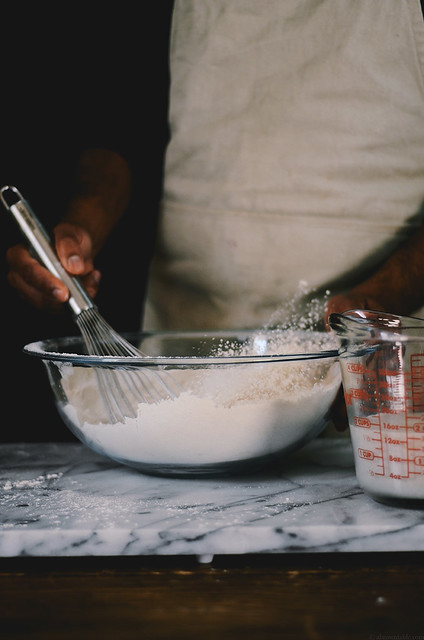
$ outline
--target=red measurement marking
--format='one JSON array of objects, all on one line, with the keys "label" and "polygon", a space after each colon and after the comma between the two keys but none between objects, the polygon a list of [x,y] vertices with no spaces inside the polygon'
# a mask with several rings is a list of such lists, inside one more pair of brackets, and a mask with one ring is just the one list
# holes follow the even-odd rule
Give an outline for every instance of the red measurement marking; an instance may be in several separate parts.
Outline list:
[{"label": "red measurement marking", "polygon": [[415,423],[412,427],[413,431],[417,433],[424,433],[424,424],[419,423]]},{"label": "red measurement marking", "polygon": [[383,428],[387,430],[398,431],[404,428],[403,426],[395,424],[392,424],[384,422],[382,426],[383,426]]},{"label": "red measurement marking", "polygon": [[399,456],[397,456],[389,455],[389,461],[394,462],[405,462],[408,460],[407,458],[403,458]]},{"label": "red measurement marking", "polygon": [[393,438],[390,436],[384,436],[384,442],[388,444],[398,445],[405,444],[408,442],[405,440],[394,438]]},{"label": "red measurement marking", "polygon": [[399,411],[396,409],[394,409],[386,407],[381,407],[380,411],[381,411],[382,414],[399,415]]},{"label": "red measurement marking", "polygon": [[373,460],[374,458],[374,453],[371,451],[359,448],[358,449],[358,454],[360,458],[368,460]]},{"label": "red measurement marking", "polygon": [[378,372],[380,376],[395,376],[399,375],[399,371],[397,370],[379,369]]},{"label": "red measurement marking", "polygon": [[424,354],[421,353],[417,354],[412,354],[410,358],[411,368],[411,380],[412,402],[413,410],[416,411],[424,410],[424,395],[423,391],[424,371],[423,361]]},{"label": "red measurement marking", "polygon": [[351,398],[357,399],[361,399],[365,400],[369,398],[369,394],[364,390],[359,388],[357,389],[351,389],[350,394]]},{"label": "red measurement marking", "polygon": [[347,370],[352,373],[362,374],[365,370],[362,364],[356,363],[348,363],[347,366]]},{"label": "red measurement marking", "polygon": [[354,425],[359,427],[366,428],[370,428],[371,426],[370,420],[368,418],[362,417],[354,416]]}]

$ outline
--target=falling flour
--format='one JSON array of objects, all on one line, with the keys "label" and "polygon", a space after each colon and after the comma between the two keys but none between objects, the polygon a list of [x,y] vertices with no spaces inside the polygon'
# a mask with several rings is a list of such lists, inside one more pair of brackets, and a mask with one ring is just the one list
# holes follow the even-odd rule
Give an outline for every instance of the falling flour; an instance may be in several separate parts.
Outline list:
[{"label": "falling flour", "polygon": [[[175,399],[166,399],[156,404],[139,404],[136,418],[126,418],[122,424],[108,424],[105,420],[95,376],[91,369],[62,366],[62,384],[68,400],[67,404],[61,407],[64,417],[82,441],[92,448],[114,459],[131,464],[205,465],[252,459],[280,452],[320,430],[325,424],[328,411],[340,385],[340,372],[337,360],[331,358],[317,360],[282,362],[264,362],[193,369],[176,369],[171,372],[185,390]],[[271,343],[257,335],[253,343],[244,347],[243,355],[261,354],[264,348],[267,354],[313,352],[335,348],[328,334],[285,331],[277,334]],[[230,344],[222,344],[218,355],[232,355],[234,347]]]}]

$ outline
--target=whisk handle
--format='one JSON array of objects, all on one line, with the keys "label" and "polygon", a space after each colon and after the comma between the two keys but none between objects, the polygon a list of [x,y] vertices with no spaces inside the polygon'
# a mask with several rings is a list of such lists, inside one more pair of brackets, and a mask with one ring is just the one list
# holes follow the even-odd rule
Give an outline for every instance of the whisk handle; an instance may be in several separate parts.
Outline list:
[{"label": "whisk handle", "polygon": [[11,213],[27,241],[39,260],[48,270],[65,284],[71,294],[67,302],[75,316],[88,309],[94,307],[92,300],[78,279],[68,274],[60,262],[52,245],[50,238],[28,203],[15,186],[5,186],[0,189],[0,199],[7,210]]}]

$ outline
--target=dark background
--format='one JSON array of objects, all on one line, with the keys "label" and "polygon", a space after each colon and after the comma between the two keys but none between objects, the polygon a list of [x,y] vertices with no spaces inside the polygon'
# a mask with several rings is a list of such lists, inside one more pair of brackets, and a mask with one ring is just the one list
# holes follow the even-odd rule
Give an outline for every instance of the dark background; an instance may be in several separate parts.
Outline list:
[{"label": "dark background", "polygon": [[[123,218],[98,257],[96,265],[103,272],[102,285],[97,300],[100,312],[119,332],[139,329],[146,271],[154,242],[155,223],[161,189],[163,155],[167,139],[168,49],[172,1],[144,3],[142,11],[119,13],[119,5],[110,10],[72,12],[67,4],[53,5],[53,10],[40,10],[38,4],[6,10],[3,16],[0,43],[3,82],[1,108],[0,185],[13,184],[21,191],[48,230],[60,219],[70,193],[77,159],[83,149],[95,146],[115,149],[127,158],[133,173],[133,198]],[[8,284],[5,254],[8,247],[23,240],[2,205],[0,211],[2,329],[2,358],[4,378],[1,388],[0,442],[74,440],[58,416],[42,361],[22,353],[22,347],[29,342],[45,338],[79,334],[67,308],[61,316],[51,316],[32,309]]]}]

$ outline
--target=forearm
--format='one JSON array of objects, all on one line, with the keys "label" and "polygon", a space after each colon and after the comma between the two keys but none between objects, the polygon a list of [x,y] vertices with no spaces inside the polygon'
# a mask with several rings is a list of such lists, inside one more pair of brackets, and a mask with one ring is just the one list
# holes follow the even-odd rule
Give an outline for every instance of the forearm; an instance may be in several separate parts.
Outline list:
[{"label": "forearm", "polygon": [[82,154],[77,168],[75,192],[70,202],[63,221],[72,223],[81,227],[87,231],[92,239],[93,249],[93,255],[96,255],[104,243],[110,232],[122,215],[129,201],[131,180],[130,170],[124,158],[112,151],[105,149],[89,149]]},{"label": "forearm", "polygon": [[424,228],[420,228],[408,241],[401,245],[383,265],[368,279],[354,288],[351,293],[358,294],[379,302],[382,309],[399,314],[408,314],[424,305]]}]

